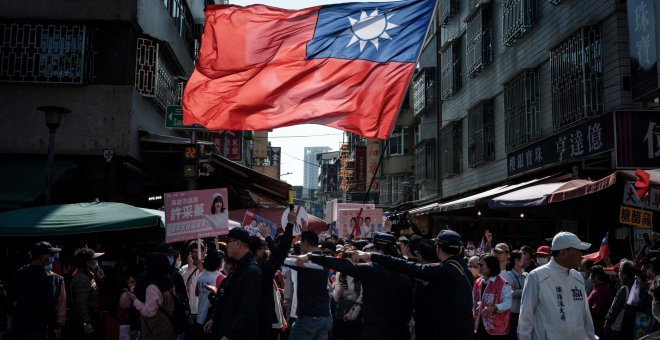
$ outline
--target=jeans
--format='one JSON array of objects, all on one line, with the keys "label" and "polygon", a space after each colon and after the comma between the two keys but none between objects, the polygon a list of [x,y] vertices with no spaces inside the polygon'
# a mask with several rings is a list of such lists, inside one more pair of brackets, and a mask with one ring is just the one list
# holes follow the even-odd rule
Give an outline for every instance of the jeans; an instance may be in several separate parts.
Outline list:
[{"label": "jeans", "polygon": [[298,317],[292,327],[289,338],[297,340],[327,340],[329,332],[332,327],[332,317],[328,316],[329,317]]}]

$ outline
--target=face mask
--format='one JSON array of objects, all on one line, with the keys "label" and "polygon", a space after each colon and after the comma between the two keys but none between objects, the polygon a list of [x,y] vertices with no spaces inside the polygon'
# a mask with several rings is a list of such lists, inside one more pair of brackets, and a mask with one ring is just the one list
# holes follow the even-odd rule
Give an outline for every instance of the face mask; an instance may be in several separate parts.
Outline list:
[{"label": "face mask", "polygon": [[170,265],[173,265],[174,263],[174,256],[167,256],[168,260]]},{"label": "face mask", "polygon": [[54,256],[53,258],[52,256],[48,258],[48,262],[44,265],[44,269],[47,273],[52,271],[53,267],[54,260]]},{"label": "face mask", "polygon": [[537,258],[537,262],[539,266],[544,265],[548,263],[548,259],[547,258],[543,258],[539,257],[541,258]]},{"label": "face mask", "polygon": [[99,264],[97,260],[94,260],[92,268],[93,270],[97,270],[99,268]]},{"label": "face mask", "polygon": [[471,257],[475,255],[475,250],[469,249],[468,248],[465,252],[466,256]]}]

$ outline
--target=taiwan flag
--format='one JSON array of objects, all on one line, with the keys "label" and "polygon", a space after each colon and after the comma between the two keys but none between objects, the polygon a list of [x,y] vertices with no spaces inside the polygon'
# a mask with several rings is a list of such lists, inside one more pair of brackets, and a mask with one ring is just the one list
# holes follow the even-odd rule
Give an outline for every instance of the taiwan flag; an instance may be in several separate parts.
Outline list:
[{"label": "taiwan flag", "polygon": [[608,233],[606,233],[601,242],[601,244],[598,252],[593,253],[589,254],[583,256],[583,259],[588,259],[592,260],[597,263],[598,262],[604,259],[611,254],[610,253],[608,238]]},{"label": "taiwan flag", "polygon": [[211,5],[206,8],[206,22],[196,67],[185,88],[183,98],[183,124],[200,124],[211,130],[262,130],[307,123],[325,125],[367,137],[384,139],[388,137],[404,98],[434,10],[435,0],[415,0],[409,1],[334,4],[292,11],[261,5],[244,7],[231,5]]}]

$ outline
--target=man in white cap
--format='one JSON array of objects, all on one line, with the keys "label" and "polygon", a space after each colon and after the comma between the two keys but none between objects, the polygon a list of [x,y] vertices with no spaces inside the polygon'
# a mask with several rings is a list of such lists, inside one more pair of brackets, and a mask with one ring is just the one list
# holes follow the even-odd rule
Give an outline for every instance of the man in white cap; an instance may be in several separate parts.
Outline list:
[{"label": "man in white cap", "polygon": [[519,340],[538,339],[553,339],[572,340],[595,339],[594,328],[587,301],[583,276],[575,269],[581,265],[582,252],[588,250],[591,245],[580,240],[575,234],[568,232],[560,232],[554,236],[551,247],[552,257],[549,263],[534,270],[528,276],[522,294],[520,316],[517,331]]}]

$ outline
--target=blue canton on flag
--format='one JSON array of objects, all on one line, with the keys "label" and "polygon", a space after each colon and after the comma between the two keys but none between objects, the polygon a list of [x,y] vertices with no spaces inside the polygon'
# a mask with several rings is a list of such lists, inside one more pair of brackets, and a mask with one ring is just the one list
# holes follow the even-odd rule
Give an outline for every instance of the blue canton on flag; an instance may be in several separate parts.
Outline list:
[{"label": "blue canton on flag", "polygon": [[320,9],[313,38],[307,44],[307,52],[306,59],[336,58],[345,59],[359,59],[377,62],[415,62],[427,30],[429,21],[434,9],[435,0],[414,0],[410,1],[350,3],[324,6]]}]

